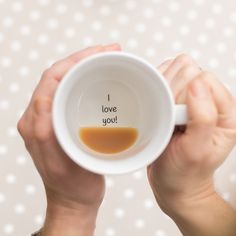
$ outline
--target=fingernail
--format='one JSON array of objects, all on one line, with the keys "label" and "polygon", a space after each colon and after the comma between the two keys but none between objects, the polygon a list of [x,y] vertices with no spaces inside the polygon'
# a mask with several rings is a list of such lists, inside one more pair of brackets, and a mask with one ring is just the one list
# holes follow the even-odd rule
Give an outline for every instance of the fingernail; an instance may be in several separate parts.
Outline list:
[{"label": "fingernail", "polygon": [[202,98],[207,97],[209,95],[209,91],[207,85],[204,84],[201,80],[197,79],[196,79],[191,83],[190,87],[190,91],[192,95],[192,96]]}]

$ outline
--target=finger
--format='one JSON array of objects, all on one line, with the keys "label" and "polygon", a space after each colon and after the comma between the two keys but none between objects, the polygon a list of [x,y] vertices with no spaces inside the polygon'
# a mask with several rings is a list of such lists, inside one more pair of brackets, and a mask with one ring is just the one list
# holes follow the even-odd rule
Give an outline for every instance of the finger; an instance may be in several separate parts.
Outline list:
[{"label": "finger", "polygon": [[194,145],[196,151],[201,150],[205,147],[210,143],[212,139],[212,135],[215,129],[217,121],[217,109],[209,87],[202,80],[198,79],[193,79],[195,80],[191,81],[188,87],[187,98],[187,106],[189,121],[188,121],[186,130],[183,136],[182,136],[186,143],[186,145]]},{"label": "finger", "polygon": [[182,55],[177,56],[169,66],[167,70],[163,74],[166,79],[170,82],[173,80],[179,71],[180,70],[184,67],[188,65],[192,65],[198,67],[198,66],[194,60],[189,56],[185,54],[180,54]]},{"label": "finger", "polygon": [[218,111],[218,112],[220,115],[224,115],[231,114],[233,109],[234,98],[233,97],[226,87],[218,80],[214,74],[204,71],[199,75],[199,79],[203,80],[211,89],[215,100]]},{"label": "finger", "polygon": [[79,52],[75,53],[64,59],[57,62],[49,69],[44,72],[42,80],[39,83],[37,87],[35,92],[34,97],[47,97],[53,99],[54,94],[58,86],[58,84],[65,74],[77,63],[83,59],[92,55],[106,51],[117,51],[121,50],[120,46],[117,44],[113,44],[111,45],[103,46],[99,46],[88,48]]},{"label": "finger", "polygon": [[195,77],[201,73],[201,71],[199,67],[194,65],[187,65],[180,69],[179,71],[172,81],[171,80],[170,86],[174,96],[175,100],[177,104],[182,104],[186,103],[187,86],[189,82],[195,78]]},{"label": "finger", "polygon": [[170,58],[172,59],[168,59],[166,60],[157,67],[159,71],[163,74],[164,74],[164,73],[173,61],[175,59]]}]

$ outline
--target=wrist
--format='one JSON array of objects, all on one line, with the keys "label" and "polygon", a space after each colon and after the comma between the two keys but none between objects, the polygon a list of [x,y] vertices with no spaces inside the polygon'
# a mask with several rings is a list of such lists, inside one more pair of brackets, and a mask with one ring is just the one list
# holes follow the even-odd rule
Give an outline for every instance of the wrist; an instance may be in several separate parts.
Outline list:
[{"label": "wrist", "polygon": [[40,236],[60,236],[64,235],[71,236],[92,236],[94,232],[96,225],[96,220],[98,209],[99,208],[94,206],[88,205],[84,205],[76,203],[70,204],[66,206],[63,204],[59,204],[48,200],[48,204],[47,209],[45,222],[42,230]]}]

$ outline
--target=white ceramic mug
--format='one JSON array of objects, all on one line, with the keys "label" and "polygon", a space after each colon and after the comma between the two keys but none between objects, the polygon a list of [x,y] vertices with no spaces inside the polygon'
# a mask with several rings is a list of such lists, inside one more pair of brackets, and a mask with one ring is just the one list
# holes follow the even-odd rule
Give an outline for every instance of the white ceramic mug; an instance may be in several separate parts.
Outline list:
[{"label": "white ceramic mug", "polygon": [[[53,124],[55,133],[60,145],[68,156],[76,163],[82,167],[96,173],[103,174],[121,174],[133,171],[146,166],[153,162],[161,154],[168,144],[171,138],[175,125],[186,124],[187,120],[186,108],[185,105],[175,105],[173,96],[169,86],[159,71],[149,63],[143,59],[131,54],[122,52],[105,52],[90,57],[80,62],[69,71],[64,77],[60,83],[53,102]],[[80,127],[132,127],[138,130],[138,137],[134,144],[127,149],[118,153],[106,154],[95,151],[89,148],[80,140],[79,131]]]}]

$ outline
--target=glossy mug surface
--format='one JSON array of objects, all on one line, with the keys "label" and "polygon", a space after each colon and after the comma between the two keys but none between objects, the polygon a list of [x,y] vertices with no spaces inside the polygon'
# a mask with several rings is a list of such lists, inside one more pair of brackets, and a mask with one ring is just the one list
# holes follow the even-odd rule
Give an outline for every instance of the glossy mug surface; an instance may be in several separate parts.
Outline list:
[{"label": "glossy mug surface", "polygon": [[72,68],[64,77],[60,83],[53,102],[53,124],[55,133],[59,143],[67,155],[76,163],[84,168],[96,173],[103,174],[121,174],[137,170],[148,165],[156,159],[163,151],[169,142],[176,124],[185,124],[187,119],[186,112],[186,107],[183,105],[175,105],[171,90],[163,77],[157,69],[143,59],[132,54],[121,52],[106,52],[95,55],[83,60]]}]

